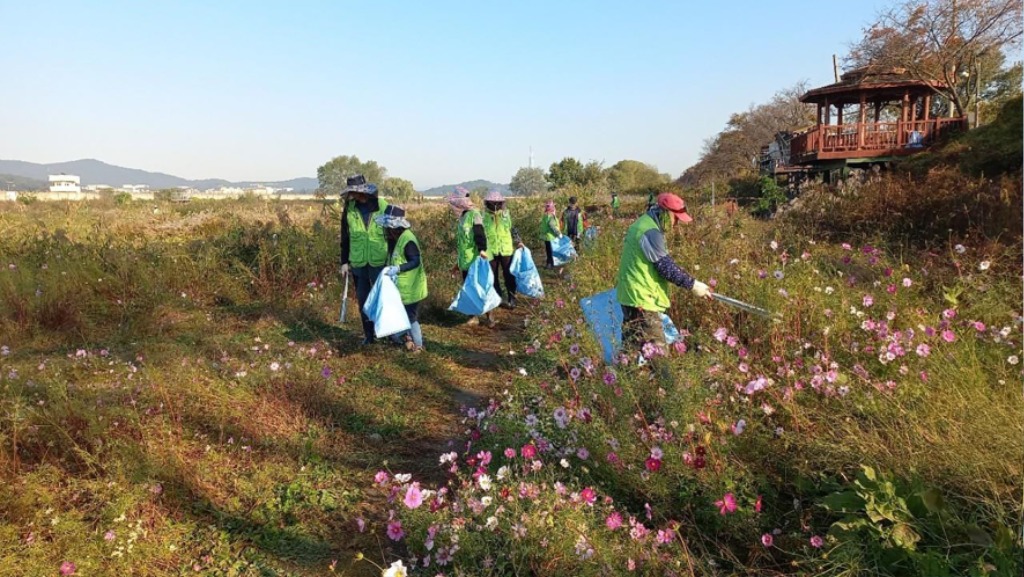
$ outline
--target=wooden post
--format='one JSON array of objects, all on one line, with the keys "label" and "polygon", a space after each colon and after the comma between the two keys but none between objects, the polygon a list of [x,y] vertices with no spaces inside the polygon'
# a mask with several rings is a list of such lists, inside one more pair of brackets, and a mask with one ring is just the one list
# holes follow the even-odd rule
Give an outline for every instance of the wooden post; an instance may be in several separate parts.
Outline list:
[{"label": "wooden post", "polygon": [[882,101],[874,101],[874,122],[879,124],[880,120],[880,113],[882,106]]},{"label": "wooden post", "polygon": [[860,96],[860,101],[858,119],[858,149],[863,149],[865,142],[866,120],[866,95],[862,92]]},{"label": "wooden post", "polygon": [[826,99],[824,103],[825,111],[825,117],[824,124],[828,126],[831,122],[831,107],[827,99]]}]

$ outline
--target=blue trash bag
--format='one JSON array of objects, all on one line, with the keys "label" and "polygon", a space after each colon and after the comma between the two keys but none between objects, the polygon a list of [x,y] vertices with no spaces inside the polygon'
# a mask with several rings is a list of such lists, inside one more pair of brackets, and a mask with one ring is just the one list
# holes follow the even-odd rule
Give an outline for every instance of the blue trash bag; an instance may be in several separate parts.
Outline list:
[{"label": "blue trash bag", "polygon": [[596,241],[599,231],[599,226],[591,226],[584,231],[583,238],[584,243],[588,246],[590,246]]},{"label": "blue trash bag", "polygon": [[526,296],[536,298],[540,298],[544,296],[544,291],[540,276],[532,257],[531,252],[528,248],[523,247],[515,250],[511,259],[510,268],[512,274],[516,280],[517,292]]},{"label": "blue trash bag", "polygon": [[577,253],[568,236],[564,235],[551,241],[552,248],[553,262],[555,266],[562,266],[572,261],[577,257]]},{"label": "blue trash bag", "polygon": [[[621,348],[623,315],[621,306],[617,299],[617,292],[615,288],[580,300],[580,304],[587,322],[602,348],[603,358],[606,364],[611,364],[617,351]],[[666,344],[672,344],[681,339],[680,333],[669,316],[664,313],[659,313],[665,335]]]},{"label": "blue trash bag", "polygon": [[463,285],[448,309],[472,316],[481,315],[499,306],[501,302],[501,298],[494,287],[494,279],[489,262],[485,259],[477,257],[471,264],[467,272],[467,276]]},{"label": "blue trash bag", "polygon": [[410,322],[401,299],[401,296],[394,281],[387,274],[380,274],[371,290],[363,307],[363,311],[374,324],[375,335],[379,338],[390,336],[410,329]]}]

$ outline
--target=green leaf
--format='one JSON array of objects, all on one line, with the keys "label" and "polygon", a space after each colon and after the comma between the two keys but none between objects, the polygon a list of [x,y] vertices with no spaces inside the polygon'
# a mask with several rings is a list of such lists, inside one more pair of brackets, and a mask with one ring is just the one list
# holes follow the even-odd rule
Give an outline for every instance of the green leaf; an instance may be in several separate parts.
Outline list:
[{"label": "green leaf", "polygon": [[928,511],[932,513],[938,513],[946,510],[946,504],[941,492],[934,488],[929,488],[918,493],[918,494]]},{"label": "green leaf", "polygon": [[967,533],[971,541],[976,544],[988,547],[992,545],[993,541],[990,535],[982,528],[976,525],[968,525],[966,528]]},{"label": "green leaf", "polygon": [[913,550],[916,548],[916,543],[920,540],[920,536],[910,525],[903,523],[898,523],[893,528],[891,536],[893,542],[898,546],[904,549]]},{"label": "green leaf", "polygon": [[859,495],[852,491],[834,493],[823,498],[821,501],[822,506],[831,511],[847,513],[857,512],[863,510],[865,506],[865,500]]},{"label": "green leaf", "polygon": [[872,467],[861,464],[862,472],[864,477],[871,481],[877,482],[877,478],[875,470]]}]

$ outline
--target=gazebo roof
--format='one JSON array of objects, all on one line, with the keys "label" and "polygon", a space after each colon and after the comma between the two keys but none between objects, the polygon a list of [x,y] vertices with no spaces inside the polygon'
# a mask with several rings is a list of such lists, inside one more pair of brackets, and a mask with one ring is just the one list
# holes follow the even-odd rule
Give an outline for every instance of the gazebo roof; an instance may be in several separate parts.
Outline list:
[{"label": "gazebo roof", "polygon": [[931,92],[935,89],[945,87],[943,83],[926,81],[914,78],[903,68],[886,68],[870,65],[845,72],[839,82],[810,90],[800,97],[800,101],[806,103],[822,103],[827,101],[832,104],[859,102],[862,94],[870,101],[893,99],[900,99],[904,92],[916,93]]}]

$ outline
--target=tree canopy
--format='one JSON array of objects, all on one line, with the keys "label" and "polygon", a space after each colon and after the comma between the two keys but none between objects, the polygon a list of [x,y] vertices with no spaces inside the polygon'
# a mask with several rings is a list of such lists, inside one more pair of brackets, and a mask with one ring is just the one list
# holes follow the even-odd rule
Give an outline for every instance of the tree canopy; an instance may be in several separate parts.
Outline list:
[{"label": "tree canopy", "polygon": [[412,182],[408,180],[396,177],[387,177],[380,187],[380,194],[398,201],[407,201],[416,197],[417,193]]},{"label": "tree canopy", "polygon": [[342,155],[332,159],[317,169],[317,176],[319,183],[319,191],[323,194],[340,194],[346,185],[346,179],[350,176],[361,174],[366,178],[367,182],[377,184],[380,188],[384,185],[387,178],[387,169],[371,160],[362,163],[357,156]]},{"label": "tree canopy", "polygon": [[669,176],[658,172],[655,166],[634,160],[622,160],[608,168],[606,172],[608,183],[612,191],[620,193],[626,193],[665,184],[670,180]]},{"label": "tree canopy", "polygon": [[556,189],[564,187],[571,184],[582,184],[584,171],[584,167],[582,163],[573,157],[566,157],[560,161],[551,165],[546,176],[547,181]]},{"label": "tree canopy", "polygon": [[547,182],[545,178],[544,170],[540,168],[523,167],[518,170],[511,180],[509,187],[512,192],[518,195],[525,196],[530,196],[537,195],[547,190]]}]

